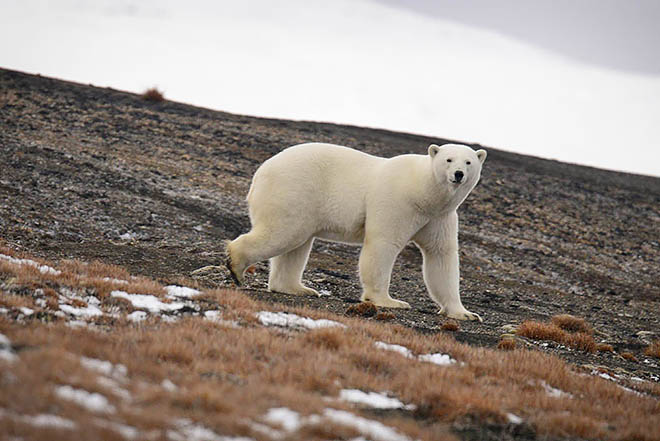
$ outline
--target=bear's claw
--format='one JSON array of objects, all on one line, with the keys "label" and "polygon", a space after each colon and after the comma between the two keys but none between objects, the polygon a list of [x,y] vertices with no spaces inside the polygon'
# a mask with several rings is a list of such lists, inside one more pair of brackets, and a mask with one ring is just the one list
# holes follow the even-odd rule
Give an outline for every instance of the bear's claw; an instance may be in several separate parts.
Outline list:
[{"label": "bear's claw", "polygon": [[443,307],[439,312],[439,314],[443,314],[450,318],[461,320],[476,321],[483,322],[483,320],[479,314],[470,312],[471,311],[466,310],[456,313],[448,313]]},{"label": "bear's claw", "polygon": [[225,261],[225,264],[230,273],[231,276],[233,280],[237,286],[241,286],[242,284],[239,278],[232,268],[231,257],[230,259],[229,255]]},{"label": "bear's claw", "polygon": [[369,302],[373,303],[376,307],[394,308],[411,309],[410,304],[406,302],[390,298],[382,299],[372,299],[363,297],[361,300],[363,302]]}]

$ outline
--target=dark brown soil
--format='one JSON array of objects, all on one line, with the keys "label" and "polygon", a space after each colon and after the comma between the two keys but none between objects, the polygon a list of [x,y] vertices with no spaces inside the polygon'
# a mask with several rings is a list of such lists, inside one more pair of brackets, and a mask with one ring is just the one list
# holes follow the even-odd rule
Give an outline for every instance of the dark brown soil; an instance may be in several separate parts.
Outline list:
[{"label": "dark brown soil", "polygon": [[[196,275],[207,286],[233,286],[223,264],[223,242],[249,230],[245,198],[252,174],[264,160],[291,145],[312,141],[338,143],[384,157],[407,153],[424,153],[429,145],[447,140],[350,126],[256,118],[218,112],[177,103],[145,101],[139,95],[71,83],[0,69],[0,237],[12,248],[52,259],[77,258],[121,265],[136,274],[148,275],[164,282],[189,276],[195,269],[209,265],[223,265],[219,270]],[[575,364],[601,365],[621,374],[659,381],[660,363],[642,354],[653,336],[636,334],[646,330],[660,335],[660,179],[601,170],[519,155],[487,147],[488,155],[479,185],[459,209],[463,301],[466,307],[484,317],[484,323],[462,322],[454,338],[476,345],[494,347],[508,327],[529,319],[544,321],[557,314],[568,313],[586,319],[596,329],[596,341],[612,344],[616,352],[632,352],[639,361],[627,360],[613,352],[587,354],[550,343],[522,342],[545,351],[550,351]],[[256,298],[293,305],[306,305],[342,313],[359,301],[359,283],[356,271],[359,247],[316,241],[304,278],[311,286],[330,295],[316,298],[266,293],[267,263],[260,263],[248,280],[247,292]],[[400,254],[393,271],[391,295],[412,304],[412,310],[392,310],[395,321],[425,333],[442,332],[443,319],[426,293],[421,274],[421,255],[412,245]],[[458,432],[465,439],[478,439],[480,429],[471,425]]]}]

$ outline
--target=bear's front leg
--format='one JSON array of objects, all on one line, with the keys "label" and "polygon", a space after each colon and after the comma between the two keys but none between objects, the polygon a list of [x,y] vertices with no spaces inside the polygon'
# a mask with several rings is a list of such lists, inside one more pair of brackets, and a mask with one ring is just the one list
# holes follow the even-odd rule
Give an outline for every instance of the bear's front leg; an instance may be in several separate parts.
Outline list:
[{"label": "bear's front leg", "polygon": [[440,312],[448,317],[460,320],[474,320],[483,321],[481,317],[477,314],[469,311],[462,305],[459,292],[459,259],[457,250],[443,250],[443,252],[430,252],[423,249],[423,273],[425,282],[430,296],[441,308]]},{"label": "bear's front leg", "polygon": [[363,290],[361,301],[366,302],[370,302],[379,307],[400,308],[410,308],[410,305],[406,302],[394,299],[389,296],[389,289],[391,273],[396,256],[398,255],[402,248],[381,239],[375,239],[367,237],[365,241],[360,255],[359,264],[359,272]]},{"label": "bear's front leg", "polygon": [[429,295],[441,308],[440,312],[451,318],[462,320],[474,320],[483,321],[480,316],[467,310],[462,304],[459,292],[459,283],[460,279],[459,268],[458,241],[458,219],[455,211],[445,218],[431,222],[418,232],[413,239],[423,253],[423,276]]}]

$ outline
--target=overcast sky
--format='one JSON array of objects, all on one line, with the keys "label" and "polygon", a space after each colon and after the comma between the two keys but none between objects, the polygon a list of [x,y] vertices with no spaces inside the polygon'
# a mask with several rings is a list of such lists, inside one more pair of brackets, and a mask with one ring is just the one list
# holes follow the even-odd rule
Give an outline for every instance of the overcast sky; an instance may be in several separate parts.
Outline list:
[{"label": "overcast sky", "polygon": [[[185,0],[0,0],[0,66],[100,86],[138,92],[157,85],[169,99],[241,114],[281,118],[324,121],[360,125],[474,142],[507,150],[598,167],[660,176],[660,59],[657,55],[660,1],[564,0],[330,0],[245,0],[241,1]],[[425,153],[425,145],[414,153]]]},{"label": "overcast sky", "polygon": [[413,11],[423,15],[442,18],[499,32],[577,60],[603,67],[655,75],[660,75],[660,1],[656,0],[378,0],[382,3]]}]

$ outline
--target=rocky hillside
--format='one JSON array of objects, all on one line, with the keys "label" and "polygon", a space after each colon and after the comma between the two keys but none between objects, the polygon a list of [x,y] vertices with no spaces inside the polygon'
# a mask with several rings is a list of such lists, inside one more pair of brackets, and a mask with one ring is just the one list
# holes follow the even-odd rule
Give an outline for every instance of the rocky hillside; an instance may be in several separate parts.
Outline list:
[{"label": "rocky hillside", "polygon": [[[223,241],[250,229],[245,198],[252,174],[261,162],[288,146],[309,141],[331,142],[385,157],[406,153],[424,153],[430,143],[442,143],[448,140],[349,126],[239,116],[167,101],[148,101],[138,95],[0,69],[0,237],[7,248],[54,261],[73,258],[122,266],[137,275],[153,278],[164,284],[192,276],[200,285],[213,288],[233,286],[224,269],[193,271],[223,262]],[[572,314],[592,324],[597,343],[611,345],[614,351],[582,352],[557,342],[542,342],[516,335],[517,344],[556,354],[573,364],[600,367],[622,375],[657,382],[660,375],[659,361],[643,352],[660,331],[660,179],[601,170],[519,155],[487,147],[488,154],[480,183],[459,210],[463,304],[484,318],[484,323],[460,323],[454,339],[474,345],[495,347],[503,334],[511,334],[525,320],[544,321],[557,314]],[[256,299],[296,307],[304,306],[343,314],[360,299],[357,266],[359,247],[316,241],[304,278],[312,287],[329,295],[317,299],[266,293],[267,264],[262,262],[250,276],[246,293]],[[400,254],[393,271],[392,296],[411,303],[412,310],[393,311],[394,321],[424,333],[441,333],[446,321],[427,296],[421,275],[421,255],[412,245]]]}]

